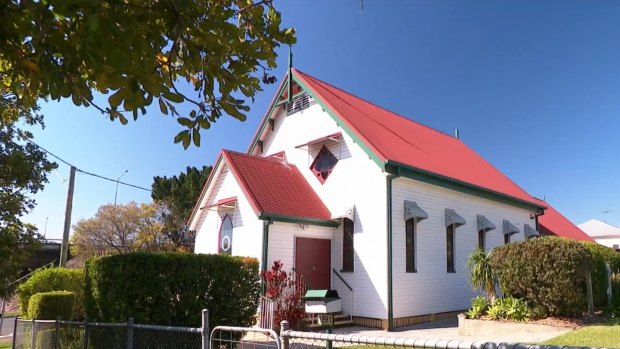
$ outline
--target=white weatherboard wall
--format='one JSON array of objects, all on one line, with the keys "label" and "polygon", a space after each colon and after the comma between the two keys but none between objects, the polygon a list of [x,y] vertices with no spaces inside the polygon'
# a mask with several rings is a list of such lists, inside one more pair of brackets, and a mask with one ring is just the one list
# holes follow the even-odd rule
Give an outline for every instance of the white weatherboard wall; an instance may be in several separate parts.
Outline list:
[{"label": "white weatherboard wall", "polygon": [[[471,300],[475,295],[468,283],[467,257],[478,245],[477,214],[481,214],[495,224],[497,228],[486,233],[486,250],[504,243],[502,221],[506,219],[519,228],[521,232],[511,236],[511,242],[524,239],[523,227],[525,223],[535,227],[534,220],[530,219],[530,211],[525,209],[410,179],[400,177],[393,181],[393,278],[394,318],[461,310],[469,308]],[[417,223],[417,273],[406,273],[406,264],[404,206],[404,200],[415,201],[430,217]],[[455,265],[456,273],[447,273],[445,209],[453,209],[466,220],[467,224],[457,228],[455,234]]]},{"label": "white weatherboard wall", "polygon": [[[355,205],[354,244],[355,255],[354,262],[354,273],[339,273],[354,290],[354,315],[382,319],[387,318],[387,273],[386,196],[386,179],[384,173],[337,123],[337,122],[313,100],[308,108],[287,116],[285,112],[280,112],[275,116],[274,129],[264,140],[264,156],[284,151],[288,162],[296,165],[305,178],[326,205],[334,217],[341,216],[350,206]],[[319,144],[297,148],[297,146],[341,131],[342,136],[337,143],[329,141],[324,144],[339,160],[326,182],[321,184],[309,168],[314,158],[323,144]],[[337,227],[332,246],[332,266],[339,272],[342,267],[342,227]],[[287,249],[293,249],[291,244]]]},{"label": "white weatherboard wall", "polygon": [[223,199],[237,196],[237,203],[235,209],[218,209],[214,207],[202,210],[199,214],[201,215],[196,227],[196,240],[195,253],[217,254],[219,245],[219,232],[222,220],[226,213],[233,214],[233,226],[232,255],[239,256],[247,256],[256,258],[260,261],[262,254],[262,222],[257,217],[249,202],[244,195],[238,183],[226,165],[222,163],[221,168],[204,203],[201,203],[201,207],[215,203]]}]

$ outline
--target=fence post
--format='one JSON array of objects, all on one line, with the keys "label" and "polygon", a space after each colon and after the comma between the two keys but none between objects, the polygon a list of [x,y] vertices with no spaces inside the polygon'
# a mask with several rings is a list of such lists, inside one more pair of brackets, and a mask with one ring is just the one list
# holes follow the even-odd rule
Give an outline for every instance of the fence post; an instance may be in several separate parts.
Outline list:
[{"label": "fence post", "polygon": [[31,344],[30,348],[33,349],[35,349],[36,345],[36,331],[37,333],[36,324],[36,319],[32,319],[32,323],[31,340]]},{"label": "fence post", "polygon": [[127,322],[127,349],[132,349],[133,347],[133,331],[134,321],[133,317],[130,317]]},{"label": "fence post", "polygon": [[88,324],[87,319],[84,319],[84,334],[83,347],[84,349],[88,349],[89,339],[89,335]]},{"label": "fence post", "polygon": [[60,326],[60,322],[61,318],[59,317],[57,317],[55,324],[55,349],[59,349],[60,347],[60,336],[59,332]]},{"label": "fence post", "polygon": [[[12,345],[12,349],[15,349],[16,345],[16,339],[18,322],[19,316],[15,316],[14,320],[13,335]],[[22,336],[23,338],[23,333]]]},{"label": "fence post", "polygon": [[281,325],[280,329],[280,333],[281,349],[289,349],[289,338],[285,336],[285,332],[289,330],[289,323],[287,320],[283,320],[280,324]]},{"label": "fence post", "polygon": [[201,332],[202,340],[202,349],[209,349],[210,344],[209,317],[209,313],[208,309],[203,309],[202,312],[202,334]]}]

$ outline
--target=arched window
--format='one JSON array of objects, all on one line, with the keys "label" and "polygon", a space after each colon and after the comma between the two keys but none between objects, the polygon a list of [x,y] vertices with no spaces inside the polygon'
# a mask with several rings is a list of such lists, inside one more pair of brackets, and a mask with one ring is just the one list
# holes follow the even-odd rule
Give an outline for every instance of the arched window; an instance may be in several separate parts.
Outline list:
[{"label": "arched window", "polygon": [[233,232],[233,225],[231,217],[227,214],[223,217],[220,229],[219,238],[219,254],[226,254],[230,255],[232,250]]}]

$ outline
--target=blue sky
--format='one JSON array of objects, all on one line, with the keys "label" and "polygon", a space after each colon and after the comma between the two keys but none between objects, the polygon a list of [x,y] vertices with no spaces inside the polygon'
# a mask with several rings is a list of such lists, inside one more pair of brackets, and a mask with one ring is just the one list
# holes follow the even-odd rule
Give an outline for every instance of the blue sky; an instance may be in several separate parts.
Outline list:
[{"label": "blue sky", "polygon": [[[386,108],[447,133],[460,128],[461,139],[534,196],[543,197],[576,224],[594,218],[620,225],[620,165],[618,154],[620,146],[620,1],[437,1],[364,1],[364,13],[360,14],[360,2],[356,0],[326,1],[295,0],[274,2],[282,12],[285,25],[297,28],[298,42],[293,49],[295,67]],[[121,180],[149,188],[155,175],[176,175],[188,166],[212,165],[221,148],[245,151],[276,87],[267,86],[258,96],[245,123],[226,117],[203,134],[202,147],[185,150],[172,140],[181,127],[172,119],[151,108],[147,115],[125,126],[108,120],[93,109],[76,107],[69,101],[44,103],[43,107],[47,128],[34,132],[36,142],[84,170],[114,178],[128,170]],[[25,219],[39,226],[52,239],[62,235],[68,167],[61,164],[44,191],[36,196],[38,207]],[[78,173],[75,188],[73,222],[93,216],[99,206],[114,201],[115,184]],[[117,202],[150,201],[150,193],[120,185]],[[288,47],[279,49],[279,67],[274,73],[279,79],[285,74]]]}]

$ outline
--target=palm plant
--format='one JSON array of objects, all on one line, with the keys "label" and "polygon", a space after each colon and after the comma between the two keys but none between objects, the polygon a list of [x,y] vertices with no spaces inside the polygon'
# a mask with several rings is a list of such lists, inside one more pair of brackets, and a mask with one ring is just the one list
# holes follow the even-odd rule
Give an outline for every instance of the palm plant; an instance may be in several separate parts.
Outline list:
[{"label": "palm plant", "polygon": [[469,282],[474,290],[481,290],[492,303],[496,296],[496,291],[495,284],[496,286],[497,275],[491,266],[490,261],[490,254],[479,248],[472,252],[468,259],[469,275]]}]

